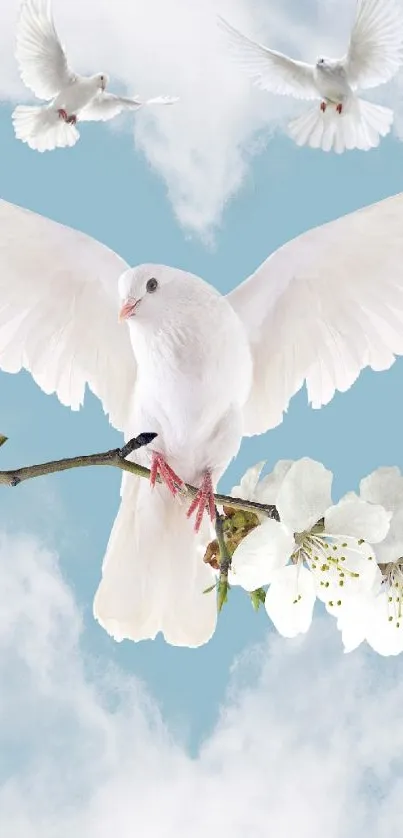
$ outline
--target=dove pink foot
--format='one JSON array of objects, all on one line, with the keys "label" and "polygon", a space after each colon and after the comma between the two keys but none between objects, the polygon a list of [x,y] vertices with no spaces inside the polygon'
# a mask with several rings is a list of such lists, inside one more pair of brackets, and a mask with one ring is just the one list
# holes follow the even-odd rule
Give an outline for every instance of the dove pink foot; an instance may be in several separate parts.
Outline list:
[{"label": "dove pink foot", "polygon": [[207,509],[209,515],[212,521],[214,521],[216,516],[214,493],[214,490],[210,473],[206,472],[203,477],[201,486],[193,499],[187,512],[187,517],[190,518],[196,510],[195,527],[194,525],[195,533],[199,531],[205,510]]},{"label": "dove pink foot", "polygon": [[343,105],[344,104],[341,103],[337,104],[336,109],[337,113],[342,114],[343,109]]},{"label": "dove pink foot", "polygon": [[157,452],[153,452],[150,473],[150,484],[154,488],[158,474],[172,495],[175,496],[179,490],[185,486],[184,482],[173,470],[167,463],[162,455]]},{"label": "dove pink foot", "polygon": [[68,115],[65,109],[58,109],[59,118],[63,120],[68,124],[76,125],[77,119],[76,115],[74,115],[68,116]]},{"label": "dove pink foot", "polygon": [[320,110],[323,112],[325,112],[327,108],[327,103],[324,101],[322,101],[320,105]]}]

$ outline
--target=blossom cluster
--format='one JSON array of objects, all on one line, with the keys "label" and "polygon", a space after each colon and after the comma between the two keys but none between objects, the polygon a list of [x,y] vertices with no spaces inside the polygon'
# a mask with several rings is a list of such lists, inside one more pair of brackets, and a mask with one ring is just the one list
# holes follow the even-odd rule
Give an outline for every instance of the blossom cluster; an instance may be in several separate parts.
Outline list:
[{"label": "blossom cluster", "polygon": [[231,496],[276,506],[280,521],[262,515],[256,516],[256,523],[234,549],[229,577],[229,584],[240,586],[262,601],[269,617],[278,631],[286,637],[293,637],[308,630],[311,623],[315,603],[318,599],[336,620],[346,652],[351,651],[365,641],[380,655],[396,655],[403,651],[403,477],[397,467],[379,468],[360,482],[359,493],[350,492],[333,505],[331,494],[333,474],[320,463],[307,458],[296,461],[279,461],[271,474],[260,479],[265,463],[260,463],[248,470],[239,485],[233,488]]}]

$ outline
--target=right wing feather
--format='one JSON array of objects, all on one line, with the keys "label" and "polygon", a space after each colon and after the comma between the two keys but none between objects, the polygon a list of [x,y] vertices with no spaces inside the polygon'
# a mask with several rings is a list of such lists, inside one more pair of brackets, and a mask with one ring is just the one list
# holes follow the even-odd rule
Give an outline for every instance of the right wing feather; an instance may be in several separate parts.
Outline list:
[{"label": "right wing feather", "polygon": [[229,49],[240,67],[250,76],[255,84],[265,90],[275,94],[292,96],[299,99],[311,100],[320,98],[314,79],[314,67],[304,62],[292,59],[285,55],[257,43],[245,36],[219,16],[217,22],[225,34]]},{"label": "right wing feather", "polygon": [[25,367],[45,393],[56,393],[61,403],[77,410],[83,403],[86,383],[100,400],[113,425],[120,430],[127,428],[136,377],[136,365],[127,328],[118,323],[119,300],[118,295],[118,278],[128,267],[124,260],[106,247],[88,236],[7,202],[0,200],[0,369],[14,374]]}]

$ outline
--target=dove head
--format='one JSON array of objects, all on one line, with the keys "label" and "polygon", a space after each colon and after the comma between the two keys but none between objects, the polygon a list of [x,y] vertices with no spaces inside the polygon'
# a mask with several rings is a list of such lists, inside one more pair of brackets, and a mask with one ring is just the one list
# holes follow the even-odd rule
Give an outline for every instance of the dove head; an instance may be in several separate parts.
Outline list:
[{"label": "dove head", "polygon": [[328,57],[321,56],[316,59],[316,69],[320,71],[327,72],[333,69],[333,67],[338,63]]},{"label": "dove head", "polygon": [[[121,304],[119,319],[128,321],[129,326],[144,326],[151,324],[153,328],[158,328],[159,324],[167,324],[172,320],[176,319],[179,311],[183,311],[188,305],[195,305],[196,282],[192,282],[192,275],[178,269],[160,265],[148,264],[130,269],[120,276],[118,285]],[[205,285],[200,279],[199,284]]]},{"label": "dove head", "polygon": [[104,91],[109,82],[109,78],[107,74],[105,73],[99,73],[92,77],[92,78],[97,88],[102,90],[103,91]]}]

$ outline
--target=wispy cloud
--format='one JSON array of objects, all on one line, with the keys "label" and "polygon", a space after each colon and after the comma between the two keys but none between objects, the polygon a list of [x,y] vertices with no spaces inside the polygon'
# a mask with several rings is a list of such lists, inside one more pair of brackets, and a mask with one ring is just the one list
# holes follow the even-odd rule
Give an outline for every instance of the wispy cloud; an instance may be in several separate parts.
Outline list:
[{"label": "wispy cloud", "polygon": [[258,838],[297,835],[301,838],[380,838],[397,830],[401,818],[403,723],[403,688],[398,660],[379,671],[377,659],[361,652],[344,657],[327,623],[317,622],[316,630],[302,642],[287,642],[273,635],[264,647],[247,653],[235,668],[227,700],[216,727],[194,760],[173,740],[152,699],[138,681],[111,670],[100,676],[94,662],[85,657],[79,642],[83,626],[73,596],[63,580],[55,556],[35,541],[2,535],[0,542],[0,680],[0,805],[2,832],[11,838],[68,838],[72,835],[102,838],[115,834],[121,838],[165,836],[225,836]]},{"label": "wispy cloud", "polygon": [[[200,4],[187,0],[100,0],[95,6],[92,0],[53,0],[54,15],[58,29],[74,67],[83,72],[103,69],[112,74],[115,84],[145,96],[168,94],[181,96],[176,106],[139,112],[135,120],[134,136],[137,149],[144,153],[149,163],[165,180],[173,206],[180,223],[190,230],[206,237],[219,222],[226,202],[238,190],[247,171],[252,156],[261,145],[257,140],[271,135],[299,107],[290,99],[271,96],[255,90],[231,62],[216,23],[216,13],[221,13],[247,34],[298,57],[311,61],[321,52],[336,55],[344,52],[355,7],[355,0],[304,0],[303,4],[294,0],[259,0],[205,0]],[[0,44],[2,59],[0,97],[29,100],[30,95],[20,84],[13,53],[18,3],[14,0],[3,0],[1,11]],[[124,124],[130,127],[132,123],[129,116]]]}]

